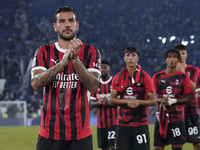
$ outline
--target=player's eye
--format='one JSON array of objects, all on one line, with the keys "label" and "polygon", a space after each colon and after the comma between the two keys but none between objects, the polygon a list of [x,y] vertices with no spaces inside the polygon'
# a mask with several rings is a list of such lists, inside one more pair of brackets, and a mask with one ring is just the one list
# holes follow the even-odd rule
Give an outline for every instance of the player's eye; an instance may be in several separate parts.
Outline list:
[{"label": "player's eye", "polygon": [[61,19],[60,18],[59,23],[61,23],[65,22],[65,19]]}]

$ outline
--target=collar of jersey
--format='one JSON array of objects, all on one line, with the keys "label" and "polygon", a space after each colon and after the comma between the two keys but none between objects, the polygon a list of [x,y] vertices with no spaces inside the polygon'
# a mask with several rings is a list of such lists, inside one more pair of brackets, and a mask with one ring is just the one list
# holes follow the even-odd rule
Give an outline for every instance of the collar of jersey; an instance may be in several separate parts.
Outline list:
[{"label": "collar of jersey", "polygon": [[58,42],[55,42],[55,46],[57,49],[59,51],[63,53],[67,52],[66,51],[66,49],[64,49],[60,48]]},{"label": "collar of jersey", "polygon": [[103,81],[102,78],[100,78],[100,82],[103,84],[105,84],[109,83],[112,79],[112,77],[110,77],[107,81]]}]

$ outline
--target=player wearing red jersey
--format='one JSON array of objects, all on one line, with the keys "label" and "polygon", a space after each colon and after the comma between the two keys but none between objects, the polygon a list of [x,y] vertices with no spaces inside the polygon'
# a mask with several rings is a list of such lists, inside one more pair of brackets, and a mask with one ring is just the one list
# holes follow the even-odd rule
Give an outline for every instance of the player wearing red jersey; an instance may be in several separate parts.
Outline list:
[{"label": "player wearing red jersey", "polygon": [[43,103],[41,123],[37,145],[37,150],[63,150],[61,149],[70,150],[93,150],[92,142],[92,138],[90,126],[90,118],[87,91],[94,92],[99,88],[100,66],[101,60],[99,51],[93,47],[82,43],[80,39],[76,38],[76,33],[79,27],[79,23],[76,17],[76,13],[72,7],[64,6],[56,10],[54,14],[55,23],[53,23],[54,30],[58,35],[58,42],[43,46],[37,49],[33,61],[31,72],[32,77],[31,84],[34,90],[38,90],[43,88]]},{"label": "player wearing red jersey", "polygon": [[119,110],[117,126],[116,131],[116,150],[126,150],[135,149],[148,150],[150,149],[149,142],[148,118],[148,106],[156,105],[155,96],[155,92],[152,80],[150,76],[146,73],[138,63],[139,59],[139,52],[137,48],[133,47],[129,47],[124,50],[124,60],[127,66],[123,70],[115,75],[112,82],[111,99],[111,104],[120,106]]},{"label": "player wearing red jersey", "polygon": [[186,103],[185,106],[185,118],[187,137],[187,142],[192,143],[193,143],[194,149],[196,150],[200,150],[200,120],[198,112],[198,104],[196,96],[196,85],[199,73],[199,68],[194,66],[191,66],[187,65],[186,60],[188,56],[187,49],[186,45],[178,44],[174,47],[179,50],[181,57],[181,61],[182,62],[178,63],[178,69],[184,73],[185,73],[190,77],[190,81],[193,89],[193,101],[190,103]]},{"label": "player wearing red jersey", "polygon": [[176,49],[168,49],[165,54],[165,60],[167,64],[167,69],[158,73],[154,74],[153,79],[154,86],[157,94],[158,108],[156,115],[156,119],[154,135],[154,142],[155,150],[164,150],[165,145],[172,144],[172,150],[181,150],[183,145],[186,141],[186,136],[184,110],[184,103],[191,102],[192,100],[192,88],[189,77],[185,74],[179,70],[177,70],[177,65],[180,60],[181,62],[181,57],[179,51]]},{"label": "player wearing red jersey", "polygon": [[101,68],[102,72],[101,73],[100,84],[99,88],[96,93],[92,94],[90,98],[92,108],[98,107],[97,122],[97,129],[98,147],[101,148],[103,149],[101,150],[115,150],[116,145],[115,142],[115,133],[117,121],[117,107],[110,104],[112,103],[110,103],[111,93],[110,95],[112,78],[110,75],[110,65],[108,61],[104,60],[102,60],[101,64]]}]

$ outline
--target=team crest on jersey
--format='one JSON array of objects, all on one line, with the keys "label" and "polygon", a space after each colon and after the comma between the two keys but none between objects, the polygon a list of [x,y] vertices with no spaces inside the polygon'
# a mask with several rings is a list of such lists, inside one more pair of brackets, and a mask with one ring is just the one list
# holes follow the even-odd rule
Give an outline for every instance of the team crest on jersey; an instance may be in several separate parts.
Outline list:
[{"label": "team crest on jersey", "polygon": [[178,85],[179,84],[179,80],[177,79],[176,78],[176,83],[174,84]]},{"label": "team crest on jersey", "polygon": [[35,67],[36,63],[36,58],[35,56],[32,62],[32,67]]},{"label": "team crest on jersey", "polygon": [[190,72],[187,72],[187,74],[190,78]]}]

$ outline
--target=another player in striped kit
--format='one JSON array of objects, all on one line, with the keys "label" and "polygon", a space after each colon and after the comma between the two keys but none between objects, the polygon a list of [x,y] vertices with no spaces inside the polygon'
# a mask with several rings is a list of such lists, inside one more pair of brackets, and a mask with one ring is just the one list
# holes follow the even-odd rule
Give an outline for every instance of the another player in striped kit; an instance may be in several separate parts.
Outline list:
[{"label": "another player in striped kit", "polygon": [[189,77],[184,73],[177,69],[177,65],[181,60],[180,52],[176,49],[170,49],[165,52],[165,61],[167,65],[166,70],[161,71],[153,75],[153,80],[154,86],[157,94],[158,110],[156,113],[156,119],[154,135],[154,142],[155,150],[164,150],[164,147],[169,144],[172,144],[172,150],[181,150],[183,145],[186,141],[185,117],[184,114],[184,104],[192,101],[192,88]]},{"label": "another player in striped kit", "polygon": [[193,89],[193,101],[190,103],[186,103],[185,106],[185,120],[187,135],[187,142],[193,144],[195,150],[200,150],[200,120],[198,110],[198,104],[196,96],[196,86],[199,73],[199,68],[194,66],[187,65],[186,61],[188,56],[187,49],[188,48],[184,45],[182,44],[178,44],[174,47],[179,50],[181,56],[181,60],[182,59],[180,63],[178,63],[178,69],[184,73],[185,73],[190,77],[190,81]]},{"label": "another player in striped kit", "polygon": [[115,150],[115,142],[117,118],[117,107],[112,105],[110,102],[111,94],[111,88],[112,76],[110,76],[110,65],[108,61],[104,60],[102,60],[101,67],[102,72],[101,73],[100,84],[99,88],[96,93],[92,94],[90,98],[92,108],[97,107],[98,111],[97,120],[97,129],[98,147],[101,148],[103,149],[101,150]]},{"label": "another player in striped kit", "polygon": [[150,148],[149,140],[148,119],[148,106],[156,105],[155,96],[155,91],[153,83],[151,78],[148,73],[144,71],[138,63],[139,59],[139,52],[137,48],[133,47],[129,47],[124,50],[124,60],[127,66],[114,76],[112,83],[111,97],[111,101],[113,105],[119,106],[119,110],[118,119],[116,130],[116,150],[127,150],[134,149],[149,150]]}]

